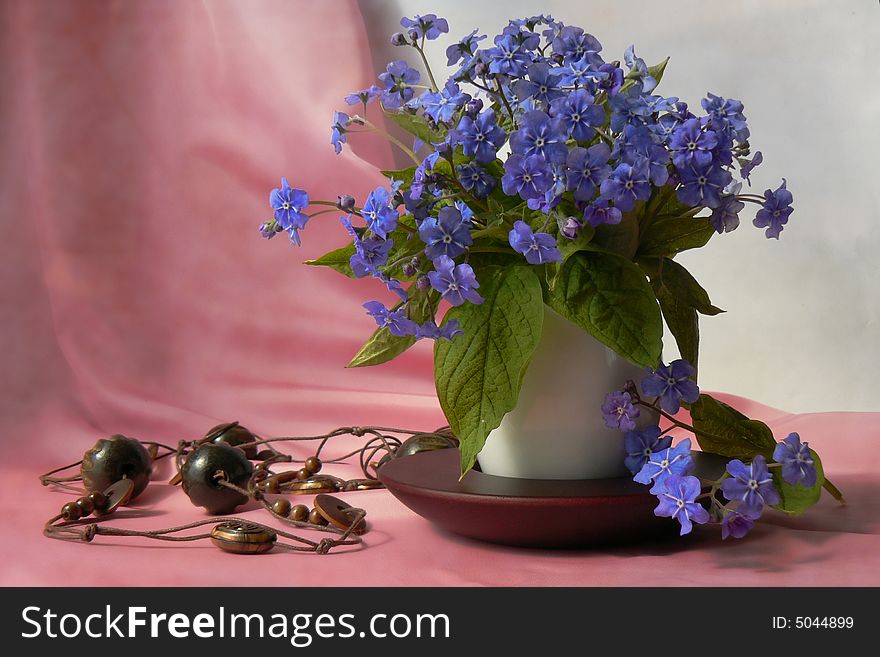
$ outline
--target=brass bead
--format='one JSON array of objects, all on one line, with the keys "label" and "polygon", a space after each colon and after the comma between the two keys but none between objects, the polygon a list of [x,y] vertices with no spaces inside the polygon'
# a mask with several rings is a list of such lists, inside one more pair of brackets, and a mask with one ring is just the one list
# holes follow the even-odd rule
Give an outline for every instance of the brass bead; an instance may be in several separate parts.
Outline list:
[{"label": "brass bead", "polygon": [[310,478],[312,474],[306,467],[303,467],[298,470],[296,474],[296,478],[300,481],[304,481]]},{"label": "brass bead", "polygon": [[287,516],[291,509],[291,503],[286,499],[277,499],[272,505],[272,511],[276,514],[280,516]]},{"label": "brass bead", "polygon": [[94,505],[92,501],[87,497],[82,497],[76,500],[76,505],[80,508],[82,517],[90,516],[94,509]]},{"label": "brass bead", "polygon": [[308,518],[308,522],[311,524],[321,526],[327,525],[328,523],[327,519],[316,509],[312,509],[309,513]]},{"label": "brass bead", "polygon": [[71,521],[78,520],[82,515],[82,511],[76,502],[67,502],[62,508],[61,512],[64,520]]},{"label": "brass bead", "polygon": [[291,508],[290,512],[288,517],[293,520],[299,522],[306,522],[309,518],[309,510],[307,506],[302,504],[297,504]]},{"label": "brass bead", "polygon": [[88,496],[92,503],[93,510],[99,512],[104,510],[107,508],[108,502],[107,497],[103,493],[98,491],[94,491]]},{"label": "brass bead", "polygon": [[270,478],[266,480],[261,484],[263,491],[267,493],[274,494],[278,493],[280,489],[278,481]]},{"label": "brass bead", "polygon": [[321,471],[322,466],[322,462],[317,456],[313,456],[306,459],[304,466],[306,470],[312,474],[316,474]]}]

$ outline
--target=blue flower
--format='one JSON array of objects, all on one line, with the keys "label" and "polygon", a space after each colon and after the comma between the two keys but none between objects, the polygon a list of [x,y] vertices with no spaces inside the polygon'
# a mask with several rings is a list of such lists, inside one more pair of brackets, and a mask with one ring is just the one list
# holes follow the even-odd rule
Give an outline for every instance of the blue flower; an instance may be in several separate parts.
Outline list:
[{"label": "blue flower", "polygon": [[378,236],[384,239],[388,234],[396,229],[399,217],[398,211],[390,206],[390,192],[385,188],[380,186],[370,193],[362,210],[362,214],[369,228]]},{"label": "blue flower", "polygon": [[434,14],[427,14],[423,16],[416,15],[411,19],[405,17],[401,19],[400,24],[403,27],[416,39],[426,38],[428,40],[435,40],[443,33],[448,33],[449,29],[447,20],[443,18],[439,18]]},{"label": "blue flower", "polygon": [[725,515],[721,523],[721,530],[722,540],[726,540],[729,537],[738,538],[742,538],[754,527],[754,521],[751,517],[736,510],[730,510]]},{"label": "blue flower", "polygon": [[625,212],[633,209],[636,200],[647,201],[651,195],[652,189],[649,179],[649,173],[647,162],[642,161],[632,165],[623,162],[617,166],[608,178],[601,183],[600,190],[603,197],[614,202],[616,207]]},{"label": "blue flower", "polygon": [[584,32],[582,28],[574,26],[564,26],[559,32],[552,41],[551,46],[554,53],[560,55],[566,59],[575,58],[579,58],[588,52],[599,52],[603,49],[600,43],[594,36]]},{"label": "blue flower", "polygon": [[676,128],[672,134],[669,145],[670,149],[673,153],[673,162],[679,170],[687,168],[693,165],[702,166],[711,164],[713,160],[712,150],[716,148],[718,141],[716,133],[711,130],[703,131],[700,120],[696,118],[687,120]]},{"label": "blue flower", "polygon": [[369,275],[378,276],[377,268],[387,263],[389,253],[394,241],[390,239],[367,238],[355,242],[356,251],[350,258],[350,265],[356,278],[361,278]]},{"label": "blue flower", "polygon": [[341,153],[343,144],[347,142],[346,129],[351,121],[351,117],[346,113],[338,111],[334,113],[331,136],[331,143],[334,147],[337,155]]},{"label": "blue flower", "polygon": [[599,77],[597,81],[597,91],[604,91],[608,97],[613,97],[619,92],[623,85],[624,79],[623,71],[616,62],[602,64],[596,71],[603,77]]},{"label": "blue flower", "polygon": [[451,137],[452,143],[461,143],[465,156],[474,156],[478,163],[486,164],[494,160],[498,150],[504,143],[507,137],[506,132],[496,124],[495,112],[489,109],[472,118],[468,115],[463,116]]},{"label": "blue flower", "polygon": [[632,397],[627,391],[616,391],[606,395],[601,409],[606,426],[624,431],[630,431],[636,429],[635,420],[639,415],[639,410],[632,403]]},{"label": "blue flower", "polygon": [[661,491],[657,494],[659,503],[654,512],[657,517],[670,517],[678,520],[681,526],[680,535],[685,535],[692,531],[693,523],[703,524],[709,521],[710,517],[708,511],[701,505],[695,501],[701,490],[700,483],[696,477],[690,476],[671,475],[664,479]]},{"label": "blue flower", "polygon": [[576,147],[569,152],[566,163],[567,181],[567,189],[573,192],[576,201],[587,201],[592,199],[602,182],[610,176],[612,170],[608,163],[611,153],[610,149],[605,143],[598,143],[588,148]]},{"label": "blue flower", "polygon": [[605,111],[601,106],[595,105],[593,96],[586,89],[576,89],[567,95],[554,101],[550,108],[550,115],[558,120],[565,135],[580,142],[591,140],[595,133],[594,128],[604,125],[606,117]]},{"label": "blue flower", "polygon": [[516,154],[509,156],[504,165],[505,174],[502,178],[502,188],[509,197],[518,194],[524,200],[543,197],[553,184],[553,177],[546,160],[539,155],[530,155],[526,157]]},{"label": "blue flower", "polygon": [[583,217],[584,221],[594,228],[603,224],[619,224],[622,219],[622,212],[617,208],[609,205],[607,199],[600,198],[585,208]]},{"label": "blue flower", "polygon": [[563,96],[558,79],[559,73],[553,69],[545,62],[538,62],[528,66],[528,80],[522,79],[515,81],[511,86],[520,102],[532,97],[539,102],[550,104],[553,100]]},{"label": "blue flower", "polygon": [[411,85],[418,83],[420,76],[419,72],[411,67],[402,59],[388,64],[385,72],[377,76],[385,88],[380,99],[386,108],[392,109],[397,108],[412,99],[414,91]]},{"label": "blue flower", "polygon": [[621,132],[626,124],[645,124],[654,112],[644,96],[640,93],[636,87],[632,87],[609,98],[608,104],[611,111],[610,118],[610,127],[613,132]]},{"label": "blue flower", "polygon": [[608,74],[597,70],[598,66],[602,64],[601,58],[596,53],[586,52],[582,56],[569,58],[562,67],[558,69],[561,76],[561,85],[567,87],[584,87],[593,93],[596,89],[596,82],[605,78]]},{"label": "blue flower", "polygon": [[514,251],[524,255],[527,262],[534,265],[543,264],[547,262],[561,262],[561,255],[556,245],[556,239],[548,233],[535,233],[524,221],[516,221],[513,228],[509,233],[509,242]]},{"label": "blue flower", "polygon": [[727,466],[727,471],[731,476],[721,482],[721,490],[726,499],[739,502],[738,510],[755,519],[759,517],[763,506],[780,504],[780,496],[774,485],[765,460],[762,455],[757,455],[748,466],[738,459],[732,459]]},{"label": "blue flower", "polygon": [[659,397],[660,408],[671,415],[679,412],[681,400],[690,403],[696,402],[700,394],[697,385],[692,378],[695,373],[694,369],[686,360],[680,359],[671,362],[668,366],[661,363],[655,370],[651,370],[641,383],[643,395]]},{"label": "blue flower", "polygon": [[462,213],[456,208],[449,205],[440,209],[438,218],[430,217],[424,220],[419,227],[419,237],[427,246],[425,250],[426,256],[433,260],[443,255],[454,258],[464,253],[467,247],[471,245],[473,241],[471,236],[472,222],[463,220]]},{"label": "blue flower", "polygon": [[635,55],[634,46],[630,45],[625,52],[624,56],[624,60],[630,70],[628,77],[636,81],[646,93],[652,91],[658,84],[656,79],[650,75],[648,68],[643,60]]},{"label": "blue flower", "polygon": [[485,52],[489,58],[489,69],[491,73],[505,75],[513,77],[523,77],[526,73],[526,68],[531,62],[531,58],[528,52],[514,36],[502,34],[494,39],[495,47],[489,49]]},{"label": "blue flower", "polygon": [[760,165],[763,161],[763,156],[761,151],[756,151],[751,160],[743,158],[739,159],[741,167],[740,170],[740,176],[750,184],[750,176],[753,169]]},{"label": "blue flower", "polygon": [[472,193],[478,198],[486,198],[497,185],[497,180],[483,168],[476,164],[472,163],[458,166],[456,170],[459,180],[464,188],[468,191]]},{"label": "blue flower", "polygon": [[782,465],[781,471],[783,480],[792,485],[801,484],[807,487],[815,486],[817,479],[817,472],[811,452],[806,442],[802,443],[798,433],[792,432],[784,440],[776,445],[773,455],[773,459]]},{"label": "blue flower", "polygon": [[481,304],[484,300],[475,290],[480,287],[471,266],[467,264],[456,265],[452,259],[444,255],[433,261],[434,271],[428,273],[428,278],[432,287],[440,293],[444,299],[454,306],[460,306],[466,301],[476,304]]},{"label": "blue flower", "polygon": [[445,52],[447,59],[447,65],[451,66],[464,59],[466,63],[476,50],[478,42],[485,39],[487,35],[476,36],[479,30],[474,30],[460,41],[448,47]]},{"label": "blue flower", "polygon": [[637,474],[655,453],[668,449],[671,445],[671,437],[667,435],[661,436],[660,426],[649,426],[644,429],[625,432],[624,441],[626,455],[624,462],[631,473]]},{"label": "blue flower", "polygon": [[363,304],[363,308],[367,309],[367,314],[374,318],[379,327],[387,328],[390,333],[395,336],[400,337],[411,335],[415,336],[419,329],[419,325],[407,317],[405,311],[402,309],[390,311],[380,301],[370,301]]},{"label": "blue flower", "polygon": [[688,111],[687,103],[682,101],[675,104],[675,108],[660,116],[656,123],[651,124],[650,127],[659,138],[665,144],[669,143],[675,130],[687,120],[695,118],[693,114]]},{"label": "blue flower", "polygon": [[451,79],[440,92],[427,92],[419,98],[419,104],[424,108],[424,112],[436,122],[449,122],[458,110],[472,97],[468,94],[461,92],[459,86]]},{"label": "blue flower", "polygon": [[301,242],[298,231],[304,228],[310,218],[302,212],[309,204],[308,193],[301,189],[291,188],[286,178],[282,178],[282,188],[273,189],[270,194],[270,204],[273,209],[275,219],[281,228],[288,231],[291,241],[299,246]]},{"label": "blue flower", "polygon": [[655,495],[662,491],[665,479],[672,475],[684,475],[689,473],[693,464],[691,458],[691,444],[690,439],[685,439],[676,446],[662,449],[651,454],[642,468],[633,478],[637,483],[650,484],[653,480],[654,484],[650,492]]},{"label": "blue flower", "polygon": [[765,234],[767,238],[773,238],[777,239],[793,210],[791,204],[793,199],[792,195],[787,189],[787,182],[783,179],[782,185],[773,192],[769,189],[765,190],[763,206],[758,212],[752,223],[757,227],[766,229]]},{"label": "blue flower", "polygon": [[560,120],[551,119],[545,112],[535,110],[527,112],[520,121],[519,129],[511,133],[510,138],[511,151],[515,154],[526,156],[539,155],[548,162],[558,164],[564,163],[568,154],[566,143],[566,137]]},{"label": "blue flower", "polygon": [[721,202],[712,212],[710,219],[715,229],[719,234],[725,232],[730,232],[736,229],[739,224],[739,220],[738,213],[745,208],[744,203],[738,200],[736,195],[741,187],[741,183],[737,183],[725,190],[732,192],[721,196]]},{"label": "blue flower", "polygon": [[272,239],[279,231],[283,230],[280,226],[275,220],[270,220],[272,221],[265,222],[259,226],[259,230],[262,236],[267,239]]},{"label": "blue flower", "polygon": [[362,104],[365,106],[382,93],[383,89],[375,85],[371,85],[370,87],[364,89],[347,95],[344,99],[348,105],[353,105]]},{"label": "blue flower", "polygon": [[715,208],[721,205],[721,193],[732,180],[731,174],[727,171],[710,163],[705,165],[695,165],[679,171],[681,185],[678,190],[678,199],[690,206],[705,206],[711,208]]},{"label": "blue flower", "polygon": [[740,142],[744,142],[750,137],[746,119],[743,114],[743,102],[733,99],[727,99],[708,93],[708,98],[702,99],[701,104],[714,124],[723,126],[733,138]]},{"label": "blue flower", "polygon": [[447,321],[441,326],[438,327],[434,321],[429,321],[421,325],[417,334],[417,338],[422,339],[424,338],[437,340],[442,339],[451,341],[453,338],[463,334],[458,320],[452,319]]}]

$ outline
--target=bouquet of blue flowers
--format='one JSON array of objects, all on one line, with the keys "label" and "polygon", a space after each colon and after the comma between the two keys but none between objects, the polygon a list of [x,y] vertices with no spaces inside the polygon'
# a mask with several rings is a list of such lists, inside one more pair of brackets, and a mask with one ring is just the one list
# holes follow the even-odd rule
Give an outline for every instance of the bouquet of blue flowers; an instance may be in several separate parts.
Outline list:
[{"label": "bouquet of blue flowers", "polygon": [[[430,14],[404,19],[391,44],[414,51],[425,67],[419,72],[403,59],[391,62],[375,84],[345,97],[350,111],[334,113],[330,144],[340,154],[351,136],[366,132],[384,134],[413,164],[406,169],[383,171],[390,184],[376,188],[360,205],[350,194],[319,201],[284,181],[269,197],[275,216],[259,228],[267,239],[285,231],[296,245],[310,219],[309,206],[327,206],[340,212],[348,244],[306,264],[331,268],[351,278],[373,277],[397,296],[392,308],[374,299],[363,306],[379,327],[350,362],[352,368],[388,362],[422,339],[435,340],[435,382],[441,406],[461,444],[462,473],[471,468],[488,435],[516,405],[522,379],[540,337],[545,304],[629,361],[650,370],[640,395],[634,383],[610,395],[602,409],[608,423],[626,432],[627,462],[639,482],[650,483],[661,501],[657,513],[679,518],[683,530],[712,516],[723,522],[725,535],[741,535],[765,503],[796,514],[817,500],[822,485],[840,495],[824,478],[818,457],[794,434],[778,445],[768,427],[699,392],[696,383],[699,316],[720,313],[700,284],[674,257],[682,251],[705,246],[713,236],[735,230],[746,203],[759,206],[752,223],[777,240],[793,209],[786,183],[761,195],[743,192],[742,185],[764,158],[750,147],[742,102],[708,94],[695,114],[681,99],[657,94],[667,61],[649,67],[630,46],[621,61],[603,59],[601,42],[584,30],[542,15],[511,22],[488,44],[476,30],[445,50],[452,73],[441,85],[429,66],[424,47],[449,31],[447,20]],[[675,446],[657,426],[639,432],[632,421],[641,403],[691,431],[703,449],[733,458],[726,474],[706,492],[690,471],[689,441]],[[666,366],[660,361],[664,321],[676,342],[682,359]],[[389,121],[411,137],[402,140],[383,128]],[[674,418],[682,404],[691,412],[691,425]]]}]

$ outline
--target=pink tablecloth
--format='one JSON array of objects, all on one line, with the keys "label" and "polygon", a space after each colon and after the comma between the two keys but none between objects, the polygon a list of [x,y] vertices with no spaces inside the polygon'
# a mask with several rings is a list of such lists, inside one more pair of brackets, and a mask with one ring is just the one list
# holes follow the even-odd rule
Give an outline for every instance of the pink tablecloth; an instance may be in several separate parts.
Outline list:
[{"label": "pink tablecloth", "polygon": [[[743,543],[724,543],[707,531],[677,542],[601,552],[537,552],[478,544],[439,533],[381,491],[359,495],[374,525],[363,550],[329,556],[273,554],[251,560],[223,554],[208,544],[173,546],[103,539],[90,546],[43,539],[40,526],[69,496],[38,487],[36,475],[51,466],[75,460],[99,437],[115,432],[167,441],[199,434],[220,420],[239,419],[264,435],[314,432],[353,422],[432,428],[443,421],[432,392],[430,345],[420,345],[392,365],[362,371],[342,368],[372,328],[359,303],[384,296],[371,281],[353,282],[297,263],[343,243],[343,233],[332,213],[311,221],[299,251],[279,239],[262,243],[255,227],[269,216],[267,192],[284,175],[320,200],[345,192],[362,196],[381,180],[374,166],[392,164],[380,142],[357,142],[355,153],[336,159],[327,141],[331,111],[345,94],[368,85],[375,79],[355,2],[89,2],[63,3],[7,1],[0,10],[0,73],[4,92],[0,107],[1,180],[0,337],[4,359],[0,408],[3,432],[0,471],[6,526],[14,532],[0,543],[0,584],[165,584],[405,584],[880,584],[878,414],[831,414],[790,416],[740,400],[742,410],[766,418],[781,435],[795,428],[824,455],[827,470],[852,503],[840,509],[827,500],[803,519],[772,515]],[[120,526],[146,528],[172,525],[201,517],[180,492],[157,483],[136,507],[113,520]]]}]

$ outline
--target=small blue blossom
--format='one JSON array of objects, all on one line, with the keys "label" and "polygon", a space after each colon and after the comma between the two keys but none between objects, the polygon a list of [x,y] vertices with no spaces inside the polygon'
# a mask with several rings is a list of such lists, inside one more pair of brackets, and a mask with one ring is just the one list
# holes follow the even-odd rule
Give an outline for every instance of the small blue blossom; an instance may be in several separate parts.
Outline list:
[{"label": "small blue blossom", "polygon": [[381,101],[387,109],[396,109],[413,98],[414,92],[412,85],[418,83],[420,76],[419,72],[411,67],[403,59],[388,64],[385,72],[377,76],[385,89],[381,96]]},{"label": "small blue blossom", "polygon": [[574,26],[566,26],[561,28],[557,36],[552,40],[551,45],[554,53],[560,55],[565,59],[580,58],[588,52],[593,52],[597,53],[601,51],[602,47],[599,41],[593,36],[585,32],[582,28]]},{"label": "small blue blossom", "polygon": [[419,237],[427,246],[425,250],[426,256],[433,260],[443,255],[454,258],[464,253],[467,247],[471,245],[473,241],[471,234],[472,223],[463,219],[462,214],[456,207],[447,206],[440,209],[437,218],[431,217],[424,220],[419,227]]},{"label": "small blue blossom", "polygon": [[628,77],[634,80],[640,85],[643,92],[650,92],[658,85],[657,81],[654,77],[650,75],[648,68],[643,59],[636,56],[634,50],[634,46],[630,45],[624,53],[624,60],[630,70]]},{"label": "small blue blossom", "polygon": [[652,189],[649,179],[649,173],[647,162],[642,161],[632,165],[623,162],[617,166],[608,178],[601,183],[600,190],[603,197],[614,202],[616,207],[625,212],[633,209],[636,200],[647,201],[651,195]]},{"label": "small blue blossom", "polygon": [[675,446],[653,452],[641,469],[633,478],[638,483],[647,484],[655,483],[650,492],[655,495],[662,491],[663,483],[668,476],[675,475],[684,475],[689,473],[693,465],[691,458],[691,444],[690,439],[686,439]]},{"label": "small blue blossom", "polygon": [[658,367],[650,372],[641,382],[643,395],[659,397],[660,408],[667,413],[674,414],[678,412],[682,400],[688,403],[696,402],[700,393],[697,385],[692,378],[695,373],[694,369],[686,360],[679,359],[671,362],[668,366],[661,363]]},{"label": "small blue blossom", "polygon": [[605,110],[600,106],[594,104],[594,98],[587,90],[579,88],[556,100],[551,104],[550,115],[559,121],[565,135],[579,142],[590,141],[595,133],[594,128],[602,126],[606,118]]},{"label": "small blue blossom", "polygon": [[750,137],[746,119],[743,114],[743,102],[733,99],[727,99],[708,93],[706,98],[702,99],[701,105],[715,124],[723,126],[736,141],[744,142]]},{"label": "small blue blossom", "polygon": [[663,481],[662,490],[658,491],[658,499],[659,503],[653,512],[660,517],[670,517],[679,521],[681,526],[680,535],[685,535],[692,531],[693,523],[703,524],[709,521],[710,517],[708,511],[701,505],[695,501],[701,490],[699,479],[693,476],[670,475]]},{"label": "small blue blossom", "polygon": [[537,101],[549,105],[553,100],[563,96],[559,81],[559,72],[553,69],[545,62],[538,62],[528,66],[528,80],[524,79],[516,80],[511,86],[518,99],[522,101],[532,97]]},{"label": "small blue blossom", "polygon": [[552,173],[545,159],[539,155],[530,155],[526,157],[516,154],[510,155],[504,165],[505,174],[502,178],[502,187],[505,194],[512,196],[517,194],[523,199],[541,198],[553,185]]},{"label": "small blue blossom", "polygon": [[351,121],[351,117],[346,113],[338,111],[334,113],[331,135],[331,143],[334,147],[337,155],[342,152],[342,144],[347,143],[346,130]]},{"label": "small blue blossom", "polygon": [[623,86],[624,78],[623,72],[617,63],[612,62],[610,63],[605,63],[598,67],[597,72],[600,76],[597,80],[597,91],[604,91],[610,97],[615,96]]},{"label": "small blue blossom", "polygon": [[766,229],[765,234],[767,238],[773,238],[777,239],[793,210],[791,206],[793,199],[792,195],[787,189],[787,182],[783,179],[782,185],[774,191],[767,189],[764,193],[764,201],[761,211],[760,209],[752,223],[757,227]]},{"label": "small blue blossom", "polygon": [[680,101],[675,104],[675,107],[659,117],[656,123],[649,125],[652,130],[660,139],[661,143],[668,144],[671,140],[672,136],[676,129],[686,121],[695,117],[688,109],[687,103]]},{"label": "small blue blossom", "polygon": [[609,205],[608,200],[600,198],[585,208],[583,217],[585,222],[594,228],[600,225],[607,224],[619,224],[622,219],[622,212],[617,208]]},{"label": "small blue blossom", "polygon": [[434,271],[428,273],[428,278],[432,287],[440,293],[444,299],[454,306],[460,306],[466,301],[476,304],[481,304],[484,300],[476,291],[479,285],[471,266],[467,264],[456,265],[452,259],[444,255],[433,261]]},{"label": "small blue blossom", "polygon": [[615,391],[606,395],[601,409],[606,426],[623,431],[633,431],[636,427],[634,420],[639,416],[639,409],[633,405],[631,395],[625,391]]},{"label": "small blue blossom", "polygon": [[667,435],[661,436],[660,427],[655,425],[639,430],[625,432],[624,441],[626,456],[623,462],[633,475],[637,474],[654,454],[667,449],[671,446],[671,437]]},{"label": "small blue blossom", "polygon": [[598,143],[588,148],[576,147],[570,151],[566,162],[567,182],[567,189],[573,192],[576,201],[587,201],[592,199],[602,182],[610,176],[612,170],[608,162],[611,155],[610,147],[603,143]]},{"label": "small blue blossom", "polygon": [[390,250],[393,245],[393,240],[389,239],[369,238],[355,241],[356,251],[350,258],[350,265],[356,278],[361,278],[369,275],[378,277],[378,267],[386,264]]},{"label": "small blue blossom", "polygon": [[362,104],[365,106],[382,93],[383,89],[375,85],[371,85],[371,86],[362,90],[347,95],[344,99],[347,104],[353,106],[353,105]]},{"label": "small blue blossom", "polygon": [[610,127],[613,132],[621,132],[626,124],[632,124],[639,125],[647,123],[654,111],[644,96],[634,86],[609,98],[608,104],[611,111],[610,118]]},{"label": "small blue blossom", "polygon": [[510,138],[511,151],[515,154],[526,156],[539,155],[549,163],[560,164],[564,163],[568,154],[566,143],[566,137],[560,120],[553,119],[543,111],[534,110],[526,113],[520,120],[519,129],[511,133]]},{"label": "small blue blossom", "polygon": [[270,221],[265,222],[259,226],[259,230],[262,236],[267,239],[272,239],[279,231],[283,230],[279,224],[274,219]]},{"label": "small blue blossom", "polygon": [[428,321],[420,326],[416,337],[420,339],[424,338],[437,340],[442,339],[450,341],[459,335],[463,334],[458,320],[452,319],[446,321],[443,325],[438,327],[434,321]]},{"label": "small blue blossom", "polygon": [[717,208],[713,209],[710,219],[717,233],[731,232],[739,226],[739,212],[744,209],[745,204],[737,199],[737,195],[741,188],[741,183],[732,183],[723,191],[727,192],[721,196],[721,201]]},{"label": "small blue blossom", "polygon": [[718,141],[716,133],[711,130],[703,131],[700,119],[694,118],[685,121],[675,129],[669,143],[669,147],[673,154],[673,162],[679,170],[686,169],[693,165],[704,166],[711,164],[713,160],[712,150],[716,148]]},{"label": "small blue blossom", "polygon": [[496,116],[493,110],[489,109],[472,118],[468,115],[463,116],[451,137],[452,143],[462,145],[463,153],[467,156],[473,156],[478,163],[487,164],[493,161],[499,148],[503,145],[507,138],[507,133],[496,124]]},{"label": "small blue blossom", "polygon": [[447,65],[451,66],[456,64],[463,59],[467,61],[475,52],[477,48],[477,43],[485,39],[486,35],[476,36],[478,31],[474,29],[471,33],[458,42],[448,47],[445,52],[447,59]]},{"label": "small blue blossom", "polygon": [[721,523],[721,532],[722,540],[732,537],[738,539],[743,538],[754,527],[754,521],[750,516],[735,510],[731,510],[726,513]]},{"label": "small blue blossom", "polygon": [[491,73],[505,75],[513,77],[523,77],[526,73],[527,67],[531,62],[531,58],[526,48],[512,35],[502,34],[494,39],[495,47],[489,49],[485,52],[489,58],[489,69]]},{"label": "small blue blossom", "polygon": [[740,167],[740,176],[751,185],[750,176],[753,169],[760,165],[763,161],[763,156],[761,151],[756,151],[751,160],[743,158],[739,159]]},{"label": "small blue blossom", "polygon": [[721,193],[732,180],[731,174],[726,170],[709,163],[705,165],[694,165],[679,171],[681,184],[677,193],[680,201],[690,206],[705,206],[711,208],[715,208],[721,205]]},{"label": "small blue blossom", "polygon": [[509,233],[509,242],[513,250],[524,255],[527,262],[534,265],[561,261],[561,255],[557,247],[555,238],[547,233],[535,233],[524,221],[516,221],[513,228]]},{"label": "small blue blossom", "polygon": [[567,59],[564,65],[558,69],[561,79],[561,85],[565,87],[581,87],[591,92],[595,92],[597,81],[604,79],[609,74],[596,70],[601,63],[601,59],[596,53],[586,52],[582,56]]},{"label": "small blue blossom", "polygon": [[757,520],[764,505],[775,505],[780,503],[780,496],[774,485],[765,460],[762,455],[757,455],[748,466],[738,459],[732,459],[727,466],[727,471],[731,476],[721,482],[721,490],[726,499],[739,502],[738,510]]},{"label": "small blue blossom", "polygon": [[403,309],[390,311],[380,301],[370,301],[363,304],[369,316],[373,317],[379,327],[386,328],[393,336],[402,337],[411,335],[414,336],[418,333],[419,325],[415,322],[409,319]]},{"label": "small blue blossom", "polygon": [[424,112],[436,122],[450,122],[457,111],[471,98],[469,94],[461,92],[458,84],[451,79],[440,92],[427,92],[419,98],[419,104],[424,108]]},{"label": "small blue blossom", "polygon": [[398,211],[390,206],[391,195],[387,189],[380,186],[370,193],[361,212],[369,228],[378,236],[384,239],[388,234],[396,229],[399,217]]},{"label": "small blue blossom", "polygon": [[773,459],[782,465],[781,471],[783,480],[790,485],[800,484],[807,487],[813,487],[817,481],[817,472],[812,454],[807,443],[802,443],[798,433],[792,432],[784,440],[776,445],[773,455]]},{"label": "small blue blossom", "polygon": [[401,19],[400,24],[403,28],[407,29],[416,39],[424,38],[428,40],[435,40],[443,33],[448,33],[449,29],[447,20],[443,18],[439,18],[434,14],[427,14],[423,16],[416,15],[411,19],[405,17]]},{"label": "small blue blossom", "polygon": [[282,178],[282,188],[273,189],[270,194],[270,204],[274,211],[275,220],[281,228],[288,231],[291,241],[298,245],[302,244],[298,231],[304,228],[310,218],[302,212],[309,204],[308,193],[301,189],[291,188],[286,178]]},{"label": "small blue blossom", "polygon": [[497,185],[497,180],[483,168],[478,165],[470,162],[469,164],[461,165],[456,168],[458,178],[464,188],[468,191],[472,193],[478,198],[486,198]]}]

